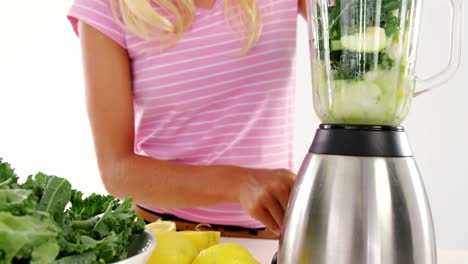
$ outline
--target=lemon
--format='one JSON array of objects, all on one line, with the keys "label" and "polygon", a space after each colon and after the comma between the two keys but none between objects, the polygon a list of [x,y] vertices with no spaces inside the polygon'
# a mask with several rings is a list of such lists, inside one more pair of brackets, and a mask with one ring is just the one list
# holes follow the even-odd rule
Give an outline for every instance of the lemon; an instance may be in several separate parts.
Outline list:
[{"label": "lemon", "polygon": [[234,243],[222,243],[210,247],[200,252],[198,256],[195,259],[192,264],[261,264],[257,261],[256,261],[249,251],[241,245]]},{"label": "lemon", "polygon": [[164,231],[160,231],[155,233],[156,239],[156,247],[148,261],[147,264],[191,264],[192,262],[199,252],[194,244],[186,237],[178,232]]},{"label": "lemon", "polygon": [[148,231],[154,234],[157,232],[166,231],[176,231],[176,225],[175,223],[170,221],[165,221],[159,220],[152,223],[146,225],[145,228]]},{"label": "lemon", "polygon": [[199,251],[201,251],[219,243],[220,239],[220,232],[216,231],[180,231],[179,233],[183,234],[183,235],[191,240],[195,245]]}]

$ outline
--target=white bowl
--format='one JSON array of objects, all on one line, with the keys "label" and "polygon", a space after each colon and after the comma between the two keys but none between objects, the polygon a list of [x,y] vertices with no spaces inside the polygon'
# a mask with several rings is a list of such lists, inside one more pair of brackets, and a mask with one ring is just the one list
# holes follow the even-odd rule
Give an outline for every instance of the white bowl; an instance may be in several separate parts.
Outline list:
[{"label": "white bowl", "polygon": [[156,246],[156,240],[155,236],[151,233],[145,230],[143,234],[137,235],[133,235],[129,240],[129,244],[127,248],[128,254],[128,258],[115,263],[116,264],[145,264],[152,254],[152,253]]}]

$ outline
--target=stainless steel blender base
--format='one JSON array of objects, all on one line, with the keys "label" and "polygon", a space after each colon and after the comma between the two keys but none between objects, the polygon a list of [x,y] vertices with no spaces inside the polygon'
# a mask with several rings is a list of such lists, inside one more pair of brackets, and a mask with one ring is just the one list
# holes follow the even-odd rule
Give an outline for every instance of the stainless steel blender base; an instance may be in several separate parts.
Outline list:
[{"label": "stainless steel blender base", "polygon": [[432,217],[423,185],[416,163],[412,157],[365,157],[317,154],[308,153],[298,174],[298,178],[288,206],[283,232],[281,235],[278,256],[278,264],[436,264],[436,251]]}]

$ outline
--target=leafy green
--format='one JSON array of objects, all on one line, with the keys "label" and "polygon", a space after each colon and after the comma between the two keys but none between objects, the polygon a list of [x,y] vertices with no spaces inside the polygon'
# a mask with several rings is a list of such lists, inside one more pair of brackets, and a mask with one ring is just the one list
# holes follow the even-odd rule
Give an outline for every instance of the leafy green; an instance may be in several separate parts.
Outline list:
[{"label": "leafy green", "polygon": [[111,203],[115,201],[114,197],[110,195],[93,194],[83,200],[82,196],[82,192],[73,190],[71,196],[71,204],[70,213],[75,220],[80,220],[87,219],[94,216],[105,212],[109,205]]},{"label": "leafy green", "polygon": [[[327,7],[328,17],[328,30],[332,40],[340,39],[342,35],[340,30],[348,28],[348,29],[353,29],[349,32],[344,32],[342,33],[353,34],[363,27],[372,27],[377,26],[386,28],[390,25],[398,28],[393,28],[386,33],[389,37],[398,30],[399,24],[399,18],[397,13],[395,16],[395,10],[397,11],[402,5],[401,0],[368,0],[364,1],[360,0],[336,0],[334,5]],[[322,21],[321,16],[319,13],[319,21]]]},{"label": "leafy green", "polygon": [[83,193],[73,189],[70,183],[64,178],[38,173],[34,176],[29,176],[23,184],[18,184],[18,178],[11,166],[0,159],[0,264],[15,263],[56,263],[60,264],[75,263],[110,263],[126,258],[129,239],[133,234],[141,234],[144,229],[144,221],[131,210],[132,199],[129,197],[121,201],[110,195],[103,195],[93,194],[83,199]]},{"label": "leafy green", "polygon": [[[105,210],[97,210],[95,206],[90,206],[82,212],[89,212],[91,210],[98,214],[103,214],[99,217],[93,216],[87,219],[81,217],[76,218],[77,214],[74,210],[80,207],[72,207],[68,212],[68,216],[74,232],[65,233],[59,240],[64,252],[68,254],[75,253],[83,253],[91,247],[98,258],[111,262],[120,260],[126,257],[126,245],[131,234],[138,234],[143,232],[145,223],[142,219],[137,217],[131,209],[132,200],[127,198],[119,204],[118,200],[107,196],[93,195],[84,200],[85,203],[94,200],[98,201],[101,205],[108,204]],[[79,220],[71,220],[73,218]]]},{"label": "leafy green", "polygon": [[396,36],[398,34],[400,26],[400,18],[396,16],[389,12],[386,12],[382,14],[382,21],[383,19],[382,25],[385,29],[385,30],[387,37],[392,38]]},{"label": "leafy green", "polygon": [[16,175],[14,171],[11,167],[9,163],[3,162],[2,158],[0,158],[0,189],[12,188],[17,187],[18,176]]},{"label": "leafy green", "polygon": [[8,212],[0,212],[0,242],[0,249],[3,253],[0,263],[11,263],[15,259],[24,259],[39,260],[47,257],[41,255],[44,254],[44,244],[47,248],[46,254],[53,259],[57,256],[58,251],[48,250],[59,247],[56,240],[58,229],[51,221],[47,214],[42,214],[38,213],[30,215],[16,216]]},{"label": "leafy green", "polygon": [[[140,218],[136,218],[131,210],[132,201],[130,198],[126,198],[118,207],[112,210],[114,204],[109,204],[108,208],[104,214],[95,225],[94,230],[100,237],[104,237],[107,233],[113,230],[119,233],[131,232],[132,233],[141,233],[144,228],[144,221]],[[133,218],[134,222],[133,223],[128,221],[129,218]]]},{"label": "leafy green", "polygon": [[38,210],[48,212],[55,221],[59,224],[63,214],[64,210],[70,199],[71,193],[71,184],[65,179],[54,176],[51,176],[49,180],[37,207]]},{"label": "leafy green", "polygon": [[45,243],[41,244],[32,252],[31,257],[31,264],[33,264],[52,263],[55,259],[58,254],[59,254],[60,248],[58,244],[55,240],[53,240]]},{"label": "leafy green", "polygon": [[89,252],[81,254],[65,257],[58,260],[53,263],[55,264],[87,264],[96,263],[97,261],[97,255],[92,252]]},{"label": "leafy green", "polygon": [[34,198],[38,204],[41,199],[50,177],[44,174],[39,172],[33,178],[30,174],[24,184],[21,185],[21,188],[30,190],[33,192]]},{"label": "leafy green", "polygon": [[344,50],[337,51],[333,51],[329,54],[332,62],[331,67],[331,71],[333,79],[338,80],[358,80],[362,79],[365,73],[371,70],[374,65],[379,65],[378,69],[383,70],[388,70],[392,68],[393,62],[386,54],[382,52],[377,54],[369,53],[360,53]]},{"label": "leafy green", "polygon": [[32,193],[30,190],[18,189],[0,189],[0,211],[7,211],[15,215],[22,215],[28,212],[34,211],[36,207],[36,202],[32,199],[30,197]]}]

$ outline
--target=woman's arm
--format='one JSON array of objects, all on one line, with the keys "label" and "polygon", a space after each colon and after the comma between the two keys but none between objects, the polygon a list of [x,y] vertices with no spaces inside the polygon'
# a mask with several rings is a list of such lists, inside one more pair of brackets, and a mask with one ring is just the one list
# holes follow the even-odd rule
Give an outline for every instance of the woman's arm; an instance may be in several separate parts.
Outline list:
[{"label": "woman's arm", "polygon": [[298,11],[301,16],[307,21],[307,16],[306,9],[307,11],[306,1],[308,0],[298,0]]},{"label": "woman's arm", "polygon": [[273,230],[279,230],[295,176],[287,170],[269,170],[251,169],[233,166],[195,166],[149,158],[134,154],[134,129],[131,73],[127,51],[112,40],[86,24],[80,23],[79,27],[80,31],[86,86],[86,94],[88,110],[98,164],[103,182],[109,193],[120,198],[131,195],[137,203],[149,206],[160,207],[191,207],[206,206],[224,203],[241,203],[247,212]]}]

